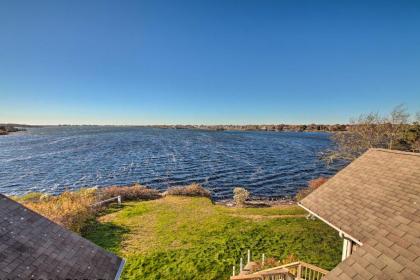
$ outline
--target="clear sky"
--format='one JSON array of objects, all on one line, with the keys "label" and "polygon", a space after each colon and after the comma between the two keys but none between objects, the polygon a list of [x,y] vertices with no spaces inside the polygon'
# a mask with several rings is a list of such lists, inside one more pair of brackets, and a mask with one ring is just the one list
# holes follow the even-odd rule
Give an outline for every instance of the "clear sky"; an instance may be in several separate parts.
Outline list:
[{"label": "clear sky", "polygon": [[420,111],[420,1],[313,1],[287,0],[159,1],[118,1],[0,0],[0,122],[12,122],[38,124],[133,124],[302,123],[332,123],[347,122],[349,118],[370,111],[384,113],[401,103],[405,103],[411,112]]}]

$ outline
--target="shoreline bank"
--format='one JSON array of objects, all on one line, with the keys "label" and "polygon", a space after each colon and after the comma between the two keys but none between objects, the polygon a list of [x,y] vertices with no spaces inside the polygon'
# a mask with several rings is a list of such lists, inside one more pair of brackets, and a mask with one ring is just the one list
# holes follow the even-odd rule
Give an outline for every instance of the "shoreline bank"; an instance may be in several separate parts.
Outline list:
[{"label": "shoreline bank", "polygon": [[26,129],[21,128],[14,126],[4,125],[0,125],[0,135],[10,135],[8,134],[22,131],[26,131]]},{"label": "shoreline bank", "polygon": [[[183,193],[172,193],[167,190],[163,191],[135,183],[129,186],[125,185],[117,185],[101,187],[82,187],[78,189],[70,190],[55,194],[44,192],[28,192],[24,194],[12,195],[3,194],[16,200],[23,200],[21,201],[45,198],[59,197],[65,193],[76,194],[85,190],[94,190],[100,193],[105,192],[110,192],[109,196],[128,195],[130,200],[136,200],[135,196],[139,196],[138,200],[150,200],[159,199],[169,195],[197,197],[207,197],[216,205],[222,205],[228,207],[236,207],[233,195],[229,198],[224,198],[218,199],[212,196],[210,192],[199,184],[193,184],[182,186],[169,187],[168,189],[180,188],[184,189],[195,185],[199,186],[199,191],[193,191],[190,193],[187,191]],[[286,196],[282,197],[278,196],[268,196],[264,197],[258,196],[250,196],[246,201],[246,207],[255,208],[261,208],[274,206],[291,205],[296,205],[297,201],[295,197]],[[135,193],[135,191],[129,190],[134,187],[142,189],[139,193]]]}]

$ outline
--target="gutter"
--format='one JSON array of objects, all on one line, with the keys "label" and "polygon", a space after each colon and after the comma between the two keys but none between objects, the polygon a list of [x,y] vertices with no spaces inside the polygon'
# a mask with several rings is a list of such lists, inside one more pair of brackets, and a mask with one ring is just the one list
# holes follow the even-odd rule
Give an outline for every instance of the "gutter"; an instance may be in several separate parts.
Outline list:
[{"label": "gutter", "polygon": [[316,217],[322,221],[327,224],[331,227],[338,231],[340,236],[341,237],[352,240],[354,242],[361,246],[364,244],[359,240],[355,238],[349,234],[346,233],[342,230],[328,221],[318,215],[309,209],[304,206],[299,202],[298,201],[298,206],[302,207],[304,209],[312,215]]},{"label": "gutter", "polygon": [[125,259],[121,259],[120,265],[117,272],[115,277],[114,280],[119,280],[121,276],[125,263]]}]

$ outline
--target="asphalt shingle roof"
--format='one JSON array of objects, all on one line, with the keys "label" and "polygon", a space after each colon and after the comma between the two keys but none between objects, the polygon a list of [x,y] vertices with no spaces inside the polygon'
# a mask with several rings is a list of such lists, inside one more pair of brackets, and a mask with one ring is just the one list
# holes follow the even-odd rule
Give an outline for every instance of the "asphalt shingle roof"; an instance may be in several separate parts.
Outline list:
[{"label": "asphalt shingle roof", "polygon": [[329,273],[322,279],[420,279],[420,154],[377,149],[371,149],[353,162],[300,202],[301,206],[312,212],[323,220],[350,237],[361,245],[354,253]]},{"label": "asphalt shingle roof", "polygon": [[22,205],[0,194],[0,279],[115,279],[122,260],[118,257],[106,251],[78,235],[65,229],[44,217],[28,209]]}]

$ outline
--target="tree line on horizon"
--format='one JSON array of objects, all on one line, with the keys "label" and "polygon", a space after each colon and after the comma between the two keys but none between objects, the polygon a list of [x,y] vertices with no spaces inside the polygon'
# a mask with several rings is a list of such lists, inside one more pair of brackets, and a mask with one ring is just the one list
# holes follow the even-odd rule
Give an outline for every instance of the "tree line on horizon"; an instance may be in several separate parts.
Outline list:
[{"label": "tree line on horizon", "polygon": [[332,124],[334,125],[326,124],[301,124],[297,125],[287,124],[273,124],[255,125],[250,124],[246,125],[153,125],[152,127],[172,129],[198,129],[209,130],[222,131],[227,130],[250,131],[292,131],[301,132],[308,131],[306,132],[327,131],[343,131],[347,130],[348,125],[342,124]]}]

